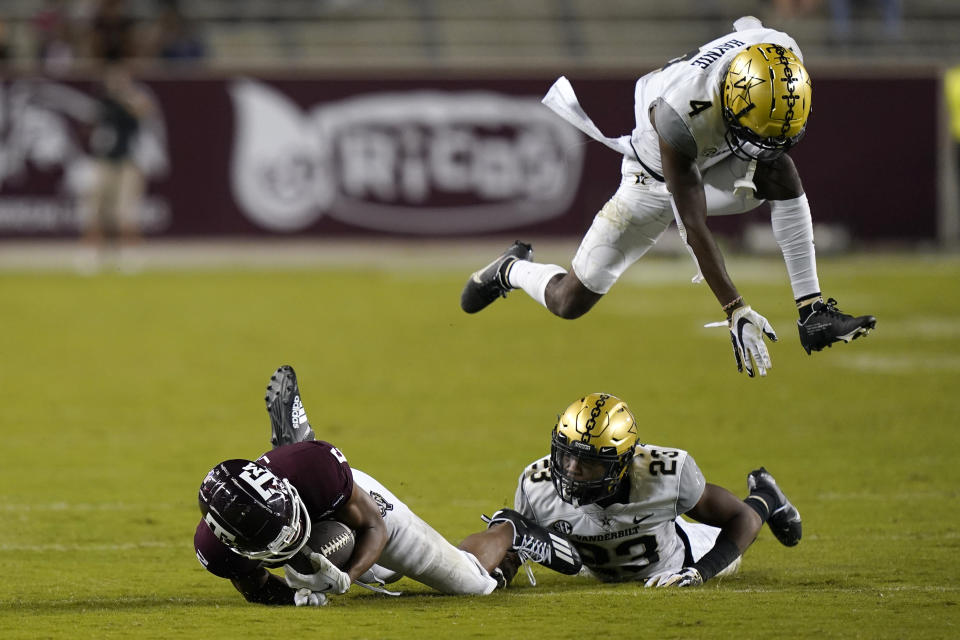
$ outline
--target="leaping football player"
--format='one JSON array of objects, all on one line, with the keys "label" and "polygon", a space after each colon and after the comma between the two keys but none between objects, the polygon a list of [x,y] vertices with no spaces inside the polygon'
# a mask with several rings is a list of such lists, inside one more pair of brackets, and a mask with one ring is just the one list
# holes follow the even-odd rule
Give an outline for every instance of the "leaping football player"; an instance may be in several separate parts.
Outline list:
[{"label": "leaping football player", "polygon": [[800,343],[808,354],[867,334],[877,324],[873,315],[853,316],[841,312],[833,298],[823,299],[816,266],[811,210],[796,167],[787,152],[803,138],[811,111],[812,85],[797,43],[787,34],[763,27],[758,19],[747,16],[734,22],[735,31],[673,60],[660,69],[640,78],[635,85],[635,130],[618,138],[606,138],[582,109],[569,82],[561,76],[542,100],[550,109],[587,134],[623,154],[620,186],[594,219],[572,260],[572,269],[533,262],[532,246],[518,241],[488,265],[472,274],[461,293],[461,308],[474,314],[518,287],[558,317],[572,319],[586,314],[612,287],[622,274],[649,250],[673,219],[699,270],[695,280],[705,279],[726,317],[738,370],[764,377],[772,365],[764,338],[778,340],[770,322],[748,304],[727,272],[721,252],[706,222],[708,216],[745,213],[769,201],[773,234],[783,254],[797,309]]},{"label": "leaping football player", "polygon": [[[229,580],[248,602],[272,605],[323,606],[331,595],[345,593],[354,582],[388,593],[382,586],[406,576],[446,594],[486,595],[510,582],[521,562],[528,559],[563,573],[574,574],[582,567],[576,553],[564,539],[518,516],[499,518],[487,529],[469,536],[455,548],[376,479],[351,466],[342,452],[332,444],[316,440],[301,400],[293,367],[282,366],[271,377],[265,398],[271,423],[273,449],[255,460],[233,459],[218,463],[205,477],[198,492],[202,518],[196,528],[194,542],[197,559],[210,573]],[[318,552],[310,553],[306,567],[295,562],[309,539],[312,523],[327,519],[339,520],[354,531],[355,544],[352,554],[342,569]],[[283,567],[284,577],[267,570]]]}]

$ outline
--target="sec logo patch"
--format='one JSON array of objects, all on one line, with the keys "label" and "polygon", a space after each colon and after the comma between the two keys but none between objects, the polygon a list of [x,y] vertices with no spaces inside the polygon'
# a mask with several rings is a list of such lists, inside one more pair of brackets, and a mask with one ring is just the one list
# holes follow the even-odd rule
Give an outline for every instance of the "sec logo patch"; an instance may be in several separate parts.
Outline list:
[{"label": "sec logo patch", "polygon": [[568,522],[564,520],[559,520],[554,522],[552,526],[556,531],[564,535],[569,535],[572,531],[572,525]]}]

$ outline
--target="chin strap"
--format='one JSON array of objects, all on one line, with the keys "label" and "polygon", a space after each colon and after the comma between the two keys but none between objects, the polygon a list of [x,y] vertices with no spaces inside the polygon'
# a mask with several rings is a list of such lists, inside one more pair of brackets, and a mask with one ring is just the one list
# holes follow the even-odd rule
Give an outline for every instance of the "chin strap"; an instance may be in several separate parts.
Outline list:
[{"label": "chin strap", "polygon": [[755,193],[757,188],[753,180],[757,166],[757,160],[754,159],[749,162],[744,178],[738,179],[734,182],[734,194],[737,195],[743,194],[745,196],[751,195],[748,191]]}]

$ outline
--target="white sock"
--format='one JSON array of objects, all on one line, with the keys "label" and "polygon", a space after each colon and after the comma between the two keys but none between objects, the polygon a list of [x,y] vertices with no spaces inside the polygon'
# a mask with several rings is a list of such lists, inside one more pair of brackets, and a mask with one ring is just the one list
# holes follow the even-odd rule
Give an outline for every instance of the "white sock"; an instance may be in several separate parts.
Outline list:
[{"label": "white sock", "polygon": [[521,289],[540,304],[546,307],[545,292],[547,285],[555,275],[568,273],[565,269],[556,265],[537,263],[518,259],[510,268],[507,274],[508,285]]},{"label": "white sock", "polygon": [[811,212],[807,198],[805,194],[795,199],[778,201],[770,201],[771,211],[771,220],[774,236],[782,251],[793,291],[794,298],[798,300],[821,291],[817,275]]}]

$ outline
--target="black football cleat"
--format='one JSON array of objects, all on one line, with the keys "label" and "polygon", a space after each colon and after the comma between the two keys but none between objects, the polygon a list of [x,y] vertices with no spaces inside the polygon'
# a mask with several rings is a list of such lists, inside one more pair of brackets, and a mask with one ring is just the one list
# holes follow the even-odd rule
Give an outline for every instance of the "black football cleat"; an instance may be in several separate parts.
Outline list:
[{"label": "black football cleat", "polygon": [[291,366],[285,365],[278,368],[271,377],[267,387],[265,399],[266,407],[270,417],[272,434],[271,442],[272,448],[304,441],[314,440],[315,436],[308,421],[300,396],[295,372]]},{"label": "black football cleat", "polygon": [[516,511],[509,509],[502,509],[495,512],[491,518],[484,517],[489,527],[501,523],[510,523],[515,531],[512,548],[522,561],[530,560],[558,572],[568,575],[576,575],[583,565],[578,552],[567,540],[526,518]]},{"label": "black football cleat", "polygon": [[819,300],[812,303],[812,313],[803,321],[798,321],[800,341],[808,356],[813,351],[820,351],[838,341],[848,342],[869,333],[876,325],[876,317],[868,315],[855,317],[841,312],[837,307],[837,301],[830,297],[826,302]]},{"label": "black football cleat", "polygon": [[508,284],[507,275],[508,271],[517,260],[531,260],[533,256],[532,246],[517,240],[506,251],[485,267],[473,273],[467,282],[461,294],[461,308],[468,313],[475,313],[485,308],[499,297],[506,297],[507,293],[514,288]]},{"label": "black football cleat", "polygon": [[778,505],[769,505],[770,513],[767,519],[767,523],[774,535],[781,544],[790,547],[797,545],[802,538],[802,522],[799,512],[786,497],[771,474],[763,466],[749,474],[747,480],[748,492],[752,493],[756,488],[760,487],[775,494],[778,500]]}]

